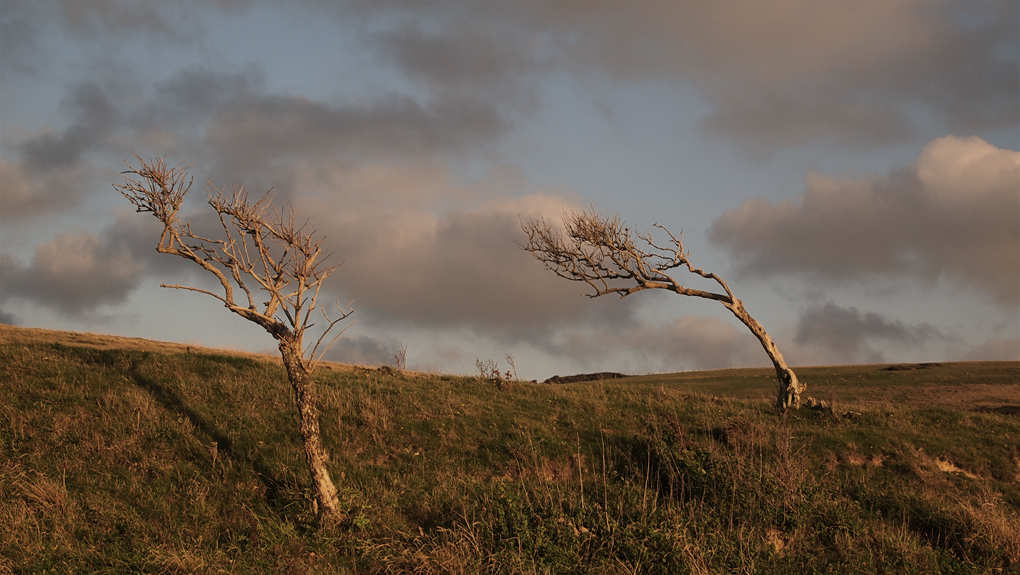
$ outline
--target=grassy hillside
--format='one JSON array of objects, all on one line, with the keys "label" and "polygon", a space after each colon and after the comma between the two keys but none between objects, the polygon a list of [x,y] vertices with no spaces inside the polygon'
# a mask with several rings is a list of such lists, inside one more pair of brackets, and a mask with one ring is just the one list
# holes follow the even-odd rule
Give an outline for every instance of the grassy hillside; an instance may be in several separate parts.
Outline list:
[{"label": "grassy hillside", "polygon": [[348,519],[337,532],[317,531],[308,512],[310,496],[288,384],[281,366],[265,357],[0,327],[0,572],[29,573],[884,573],[1020,573],[1020,417],[1008,412],[1020,404],[1020,362],[963,363],[890,370],[885,365],[798,369],[813,396],[835,403],[832,409],[803,409],[780,417],[771,406],[773,382],[764,368],[676,374],[558,385],[500,384],[475,378],[400,373],[338,366],[320,371],[323,433]]}]

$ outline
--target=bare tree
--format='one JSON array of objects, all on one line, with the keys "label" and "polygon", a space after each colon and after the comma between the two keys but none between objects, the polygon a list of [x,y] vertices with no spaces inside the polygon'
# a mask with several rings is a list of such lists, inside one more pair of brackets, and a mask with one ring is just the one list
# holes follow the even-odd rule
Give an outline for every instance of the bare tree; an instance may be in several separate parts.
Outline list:
[{"label": "bare tree", "polygon": [[[261,326],[276,339],[290,383],[293,387],[306,460],[314,484],[317,515],[326,523],[336,522],[340,515],[337,491],[325,465],[328,458],[321,441],[315,382],[310,374],[321,355],[315,356],[328,333],[353,312],[349,305],[344,310],[337,304],[334,319],[316,304],[322,283],[338,266],[325,266],[328,255],[321,248],[322,239],[314,239],[315,232],[296,224],[293,210],[276,211],[268,193],[255,202],[250,201],[243,187],[235,187],[229,197],[209,183],[208,202],[219,218],[223,234],[222,239],[208,239],[193,233],[190,222],[180,222],[179,213],[184,198],[192,183],[185,165],[168,166],[163,158],[146,161],[136,155],[141,166],[122,172],[124,182],[113,186],[141,212],[149,212],[162,222],[164,228],[157,247],[158,252],[178,256],[195,263],[218,280],[221,293],[190,286],[160,284],[163,287],[193,291],[216,298],[229,310]],[[324,316],[325,330],[307,355],[303,338],[317,309]],[[253,290],[262,290],[269,300],[257,303]],[[241,302],[235,297],[243,293]]]},{"label": "bare tree", "polygon": [[[678,237],[663,226],[654,225],[669,236],[669,245],[657,245],[650,232],[636,234],[623,224],[618,215],[610,219],[592,211],[564,215],[564,230],[555,228],[543,219],[521,221],[526,240],[522,247],[560,277],[575,281],[584,281],[596,291],[589,298],[615,293],[622,297],[647,289],[664,289],[678,294],[718,301],[735,315],[758,339],[774,365],[779,382],[778,403],[781,409],[800,406],[800,393],[805,389],[761,324],[749,315],[740,300],[735,297],[726,282],[713,273],[708,273],[690,263],[682,242],[682,234]],[[716,282],[725,293],[719,293],[686,287],[670,270],[685,268],[690,273]]]}]

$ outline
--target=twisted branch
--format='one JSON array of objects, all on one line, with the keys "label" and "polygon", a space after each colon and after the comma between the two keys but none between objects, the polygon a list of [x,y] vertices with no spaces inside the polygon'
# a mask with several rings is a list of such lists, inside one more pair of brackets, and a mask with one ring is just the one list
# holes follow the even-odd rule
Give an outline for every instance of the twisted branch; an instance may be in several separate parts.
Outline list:
[{"label": "twisted branch", "polygon": [[[122,174],[124,181],[113,186],[141,212],[152,213],[164,225],[157,251],[178,256],[195,263],[217,278],[222,294],[190,286],[161,284],[161,287],[194,291],[217,299],[233,312],[260,325],[278,340],[287,340],[302,349],[304,332],[314,325],[311,321],[311,312],[319,309],[327,321],[326,329],[312,350],[312,357],[307,360],[309,369],[315,364],[314,354],[326,336],[335,326],[353,313],[350,305],[343,309],[337,304],[337,316],[331,319],[324,308],[317,305],[322,282],[339,266],[324,266],[329,254],[322,251],[322,238],[314,239],[315,231],[305,232],[306,224],[296,225],[293,209],[278,211],[272,204],[271,190],[253,203],[243,187],[235,187],[229,195],[209,182],[208,204],[216,211],[223,233],[222,239],[209,239],[192,232],[190,223],[180,221],[179,211],[193,180],[186,174],[190,164],[167,165],[164,158],[145,160],[136,155],[140,167],[129,166]],[[258,304],[252,291],[256,288],[268,294],[268,301]],[[235,287],[244,292],[245,305],[235,302]]]},{"label": "twisted branch", "polygon": [[[562,230],[542,219],[529,219],[520,223],[527,239],[520,247],[529,252],[547,268],[563,278],[588,284],[595,292],[586,295],[592,298],[613,293],[623,297],[648,289],[663,289],[682,295],[718,301],[745,325],[759,341],[773,363],[780,385],[778,402],[782,409],[799,405],[799,397],[804,388],[764,328],[745,309],[742,302],[736,298],[727,283],[715,274],[696,267],[689,260],[689,253],[684,249],[682,233],[678,236],[659,224],[654,226],[667,234],[671,241],[666,245],[657,244],[650,232],[635,233],[625,226],[618,215],[609,218],[592,211],[564,214]],[[679,281],[672,270],[684,268],[690,273],[713,281],[721,287],[724,293],[689,288]]]}]

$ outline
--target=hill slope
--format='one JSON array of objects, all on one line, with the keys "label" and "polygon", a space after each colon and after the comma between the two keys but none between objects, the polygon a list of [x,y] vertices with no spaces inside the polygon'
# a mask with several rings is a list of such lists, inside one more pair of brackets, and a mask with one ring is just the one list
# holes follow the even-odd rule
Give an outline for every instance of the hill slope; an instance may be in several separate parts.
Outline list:
[{"label": "hill slope", "polygon": [[474,378],[342,369],[320,371],[322,428],[349,520],[339,532],[319,532],[311,522],[306,478],[287,380],[275,361],[208,350],[95,346],[88,336],[50,340],[41,332],[3,328],[0,345],[0,572],[331,573],[612,573],[817,572],[1016,573],[1020,567],[1020,417],[993,411],[1016,403],[1020,364],[1012,362],[954,364],[888,371],[884,365],[799,369],[813,394],[835,401],[835,409],[803,409],[780,417],[771,406],[772,385],[765,370],[731,370],[552,385],[484,381]]}]

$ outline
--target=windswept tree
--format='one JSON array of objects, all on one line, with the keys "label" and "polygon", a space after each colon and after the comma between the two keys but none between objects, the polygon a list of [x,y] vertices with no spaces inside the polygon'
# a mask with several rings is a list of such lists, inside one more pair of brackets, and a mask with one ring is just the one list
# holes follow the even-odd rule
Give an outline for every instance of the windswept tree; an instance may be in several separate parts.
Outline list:
[{"label": "windswept tree", "polygon": [[[161,284],[161,287],[189,290],[213,297],[234,313],[260,326],[276,339],[290,383],[294,391],[306,461],[313,481],[317,516],[327,524],[340,519],[337,491],[325,465],[328,459],[321,441],[315,382],[311,373],[321,354],[316,356],[322,343],[335,326],[353,313],[349,305],[344,310],[337,304],[333,318],[317,303],[322,283],[336,268],[325,263],[329,255],[321,249],[322,238],[314,239],[315,233],[296,223],[293,209],[279,211],[273,206],[269,192],[257,201],[250,201],[243,187],[235,187],[229,196],[209,182],[207,187],[208,203],[216,213],[222,228],[221,239],[208,239],[192,231],[191,224],[180,220],[180,208],[193,180],[187,176],[187,165],[169,166],[162,157],[147,161],[136,156],[141,165],[122,172],[123,183],[113,185],[141,212],[151,213],[164,225],[156,250],[189,260],[213,276],[220,284],[217,292],[190,286]],[[324,317],[325,329],[309,351],[303,340],[316,311]]]},{"label": "windswept tree", "polygon": [[[683,246],[682,234],[678,237],[661,225],[654,225],[669,237],[668,245],[657,244],[650,232],[634,233],[616,216],[609,218],[592,211],[564,215],[562,230],[541,219],[530,219],[521,223],[527,241],[521,246],[561,278],[587,283],[595,292],[587,295],[592,298],[608,294],[617,294],[622,298],[637,292],[650,289],[661,289],[685,296],[699,297],[719,302],[742,322],[760,342],[775,368],[779,383],[778,404],[780,408],[799,407],[801,392],[806,388],[787,365],[776,345],[760,323],[750,316],[739,299],[735,297],[727,283],[715,274],[706,272],[692,265]],[[673,270],[684,270],[689,273],[714,281],[722,289],[722,293],[686,287]]]}]

